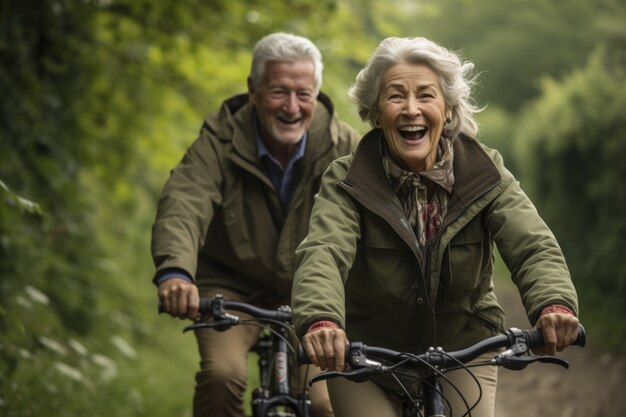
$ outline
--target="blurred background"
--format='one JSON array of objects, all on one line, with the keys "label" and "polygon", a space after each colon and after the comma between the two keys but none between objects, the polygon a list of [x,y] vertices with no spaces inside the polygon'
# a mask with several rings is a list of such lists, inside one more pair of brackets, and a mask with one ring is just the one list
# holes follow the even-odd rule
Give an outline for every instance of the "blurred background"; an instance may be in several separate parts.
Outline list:
[{"label": "blurred background", "polygon": [[322,50],[325,65],[323,90],[333,98],[340,116],[364,133],[368,127],[361,123],[345,92],[377,44],[386,36],[424,36],[460,53],[475,64],[481,79],[475,97],[487,109],[479,115],[481,141],[499,150],[561,242],[579,293],[582,319],[590,333],[590,348],[623,357],[626,343],[626,184],[626,3],[620,0],[292,0],[175,0],[2,0],[0,10],[0,416],[188,416],[197,358],[193,336],[180,334],[184,322],[157,315],[149,243],[157,196],[170,171],[196,136],[204,117],[217,109],[222,100],[245,89],[252,47],[261,36],[279,30],[307,36]]}]

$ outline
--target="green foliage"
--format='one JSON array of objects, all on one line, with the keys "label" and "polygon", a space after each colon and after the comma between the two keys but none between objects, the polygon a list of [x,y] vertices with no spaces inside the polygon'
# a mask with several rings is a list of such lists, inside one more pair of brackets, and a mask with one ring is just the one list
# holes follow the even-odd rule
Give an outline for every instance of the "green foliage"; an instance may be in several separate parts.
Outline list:
[{"label": "green foliage", "polygon": [[[574,71],[560,82],[550,79],[544,80],[542,98],[528,105],[518,131],[516,143],[520,156],[520,166],[529,191],[535,198],[542,213],[559,238],[569,261],[575,281],[579,285],[583,316],[589,311],[592,318],[617,323],[624,322],[616,319],[626,317],[626,309],[622,301],[626,298],[626,270],[622,258],[626,248],[626,222],[623,215],[623,208],[626,203],[626,189],[622,184],[626,171],[623,159],[626,154],[626,119],[622,110],[626,104],[626,79],[623,67],[607,66],[607,55],[599,50],[584,68]],[[614,341],[626,339],[626,325],[618,329],[611,328],[610,332]]]},{"label": "green foliage", "polygon": [[477,114],[477,119],[479,126],[478,140],[493,148],[497,149],[501,154],[506,162],[507,168],[515,174],[517,173],[517,169],[515,165],[514,144],[515,120],[513,115],[497,105],[490,105],[482,112]]},{"label": "green foliage", "polygon": [[625,10],[620,0],[599,0],[591,2],[584,0],[572,0],[566,4],[556,0],[423,0],[419,1],[403,0],[389,0],[361,7],[355,4],[355,8],[369,15],[369,30],[380,38],[384,36],[425,36],[461,53],[476,65],[477,70],[484,75],[482,86],[478,93],[479,101],[498,105],[509,111],[515,111],[527,100],[537,96],[540,90],[538,78],[547,75],[557,78],[565,74],[569,67],[584,65],[587,57],[599,43],[609,41],[623,45]]},{"label": "green foliage", "polygon": [[[618,238],[624,227],[619,210],[625,193],[617,181],[623,176],[620,109],[624,107],[624,5],[616,0],[557,2],[450,0],[443,1],[271,0],[182,0],[177,2],[148,0],[28,0],[0,2],[0,189],[0,414],[13,416],[124,415],[172,416],[188,414],[197,358],[193,336],[179,334],[182,322],[156,315],[149,242],[156,197],[169,172],[197,134],[203,118],[228,96],[244,91],[252,47],[261,35],[280,30],[309,36],[324,54],[324,91],[331,95],[342,118],[366,132],[345,92],[379,41],[386,36],[429,36],[447,46],[462,49],[484,74],[480,95],[489,107],[480,117],[482,141],[501,150],[515,172],[524,170],[524,181],[531,185],[537,201],[563,242],[577,280],[583,287],[584,316],[612,317],[617,308],[607,292],[623,298],[624,270],[617,262],[625,244]],[[530,108],[527,118],[517,127],[517,110],[542,91],[544,96]],[[595,58],[584,70],[579,70],[597,43],[613,53]],[[512,136],[526,153],[517,160]],[[591,296],[604,301],[592,311]],[[564,83],[556,79],[571,72]]]}]

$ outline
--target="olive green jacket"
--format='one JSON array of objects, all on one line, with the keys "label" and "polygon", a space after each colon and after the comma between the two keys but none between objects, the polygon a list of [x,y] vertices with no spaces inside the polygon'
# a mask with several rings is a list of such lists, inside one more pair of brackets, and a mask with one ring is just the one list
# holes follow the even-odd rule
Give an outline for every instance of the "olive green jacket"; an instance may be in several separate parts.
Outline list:
[{"label": "olive green jacket", "polygon": [[577,297],[561,250],[555,238],[510,172],[506,170],[499,154],[470,138],[460,137],[453,141],[455,184],[449,200],[448,209],[433,245],[422,255],[413,230],[404,216],[399,200],[392,190],[384,171],[378,149],[378,141],[384,140],[380,129],[374,129],[363,138],[355,154],[335,160],[325,175],[313,211],[308,235],[296,251],[299,265],[294,278],[292,294],[292,308],[297,333],[301,336],[313,322],[324,319],[331,320],[345,328],[349,340],[420,354],[431,346],[441,346],[447,350],[460,349],[503,330],[504,314],[493,291],[493,252],[495,243],[519,290],[530,321],[534,323],[545,306],[553,304],[565,305],[577,314]]},{"label": "olive green jacket", "polygon": [[320,94],[300,168],[300,178],[295,188],[288,210],[283,210],[277,193],[258,156],[253,122],[254,114],[247,95],[236,96],[224,102],[219,112],[206,119],[198,137],[172,172],[160,196],[156,219],[153,226],[152,251],[157,276],[164,268],[180,268],[195,278],[199,287],[219,286],[251,295],[260,295],[266,299],[272,295],[288,302],[295,265],[295,249],[306,234],[314,195],[318,191],[322,174],[332,160],[353,152],[359,139],[358,133],[336,117],[331,101],[325,95]]}]

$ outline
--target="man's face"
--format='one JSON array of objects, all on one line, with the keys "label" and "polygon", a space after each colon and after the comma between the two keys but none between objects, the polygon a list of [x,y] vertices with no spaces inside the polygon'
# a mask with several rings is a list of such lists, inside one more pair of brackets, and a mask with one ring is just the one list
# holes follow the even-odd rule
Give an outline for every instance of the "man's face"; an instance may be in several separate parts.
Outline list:
[{"label": "man's face", "polygon": [[294,61],[269,61],[266,65],[266,72],[260,85],[256,88],[249,83],[249,94],[251,102],[256,108],[260,124],[260,134],[270,152],[278,148],[286,146],[291,147],[299,142],[311,124],[317,103],[313,62],[307,59]]}]

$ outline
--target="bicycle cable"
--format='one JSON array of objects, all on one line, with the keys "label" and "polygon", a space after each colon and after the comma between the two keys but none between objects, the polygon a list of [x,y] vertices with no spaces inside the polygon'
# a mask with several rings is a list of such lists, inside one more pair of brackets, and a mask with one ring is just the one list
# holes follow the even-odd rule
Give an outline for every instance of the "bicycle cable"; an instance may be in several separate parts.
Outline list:
[{"label": "bicycle cable", "polygon": [[259,327],[263,329],[268,329],[271,333],[285,342],[291,354],[297,357],[297,353],[295,349],[289,340],[278,332],[270,327],[264,325],[265,322],[280,325],[289,330],[289,326],[277,320],[269,319],[251,319],[247,320],[242,320],[239,324],[246,325],[250,325]]},{"label": "bicycle cable", "polygon": [[[446,371],[463,369],[463,370],[467,371],[476,384],[479,392],[477,400],[471,407],[458,387],[438,368],[427,361],[416,355],[408,353],[404,353],[407,357],[402,361],[389,367],[389,369],[393,369],[407,362],[412,359],[422,363],[427,368],[434,372],[438,376],[448,383],[449,386],[458,394],[467,410],[462,417],[471,416],[471,412],[477,405],[482,398],[482,388],[476,376],[470,371],[469,366],[464,365],[462,362],[442,350],[437,351],[437,353],[448,358],[460,365],[451,369],[447,368]],[[392,375],[400,385],[411,402],[415,403],[415,401],[406,390],[406,388],[397,378],[394,371]],[[451,407],[450,403],[440,390],[433,387],[440,395],[449,411]],[[407,377],[418,379],[420,379],[414,375],[402,372],[397,373]],[[485,364],[489,364],[489,362],[485,362]]]},{"label": "bicycle cable", "polygon": [[442,378],[458,393],[464,404],[467,410],[461,417],[471,417],[471,411],[476,408],[476,407],[482,398],[482,387],[477,377],[473,374],[469,368],[472,367],[466,365],[459,360],[455,358],[451,355],[442,350],[439,353],[460,365],[452,369],[447,368],[446,371],[455,370],[463,370],[467,372],[470,377],[474,380],[478,389],[478,398],[471,407],[465,398],[457,387],[442,373]]}]

